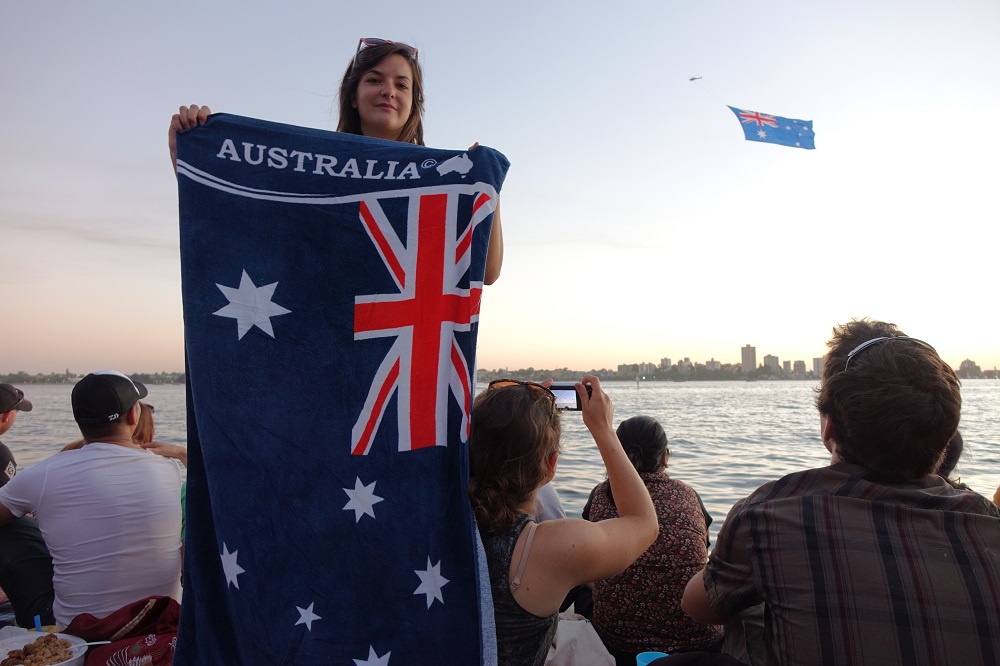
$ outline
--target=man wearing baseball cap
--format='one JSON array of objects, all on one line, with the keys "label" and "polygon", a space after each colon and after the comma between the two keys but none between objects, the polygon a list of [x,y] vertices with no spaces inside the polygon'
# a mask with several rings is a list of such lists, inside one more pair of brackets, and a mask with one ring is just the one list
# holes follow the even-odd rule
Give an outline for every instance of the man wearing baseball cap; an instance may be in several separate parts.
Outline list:
[{"label": "man wearing baseball cap", "polygon": [[[14,610],[16,622],[23,626],[33,623],[34,616],[38,615],[43,623],[51,624],[53,619],[51,609],[53,596],[51,583],[52,573],[51,558],[35,520],[23,515],[0,529],[0,587],[7,596]],[[18,413],[31,411],[33,407],[22,390],[6,383],[0,383],[0,435],[6,433],[14,423]],[[4,486],[16,475],[17,467],[13,454],[7,446],[0,442],[0,487]]]},{"label": "man wearing baseball cap", "polygon": [[[13,424],[19,411],[30,412],[33,407],[31,402],[25,399],[23,391],[7,383],[0,383],[0,435],[4,434]],[[16,474],[16,463],[10,449],[0,441],[0,486],[4,485]]]},{"label": "man wearing baseball cap", "polygon": [[155,595],[180,599],[181,535],[180,472],[175,462],[142,449],[132,438],[142,407],[139,400],[147,395],[146,387],[116,371],[90,373],[76,384],[72,392],[72,412],[84,438],[83,447],[59,453],[22,471],[0,491],[0,526],[33,512],[52,557],[52,613],[56,623],[65,627],[81,612],[101,618],[130,603]]}]

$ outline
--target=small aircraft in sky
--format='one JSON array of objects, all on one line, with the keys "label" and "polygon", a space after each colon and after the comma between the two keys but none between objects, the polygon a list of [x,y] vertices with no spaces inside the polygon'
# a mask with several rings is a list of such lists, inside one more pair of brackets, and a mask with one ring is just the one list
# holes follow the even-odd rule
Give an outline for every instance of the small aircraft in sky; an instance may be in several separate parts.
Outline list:
[{"label": "small aircraft in sky", "polygon": [[689,78],[689,81],[693,81],[697,80],[702,79],[702,76],[693,76]]}]

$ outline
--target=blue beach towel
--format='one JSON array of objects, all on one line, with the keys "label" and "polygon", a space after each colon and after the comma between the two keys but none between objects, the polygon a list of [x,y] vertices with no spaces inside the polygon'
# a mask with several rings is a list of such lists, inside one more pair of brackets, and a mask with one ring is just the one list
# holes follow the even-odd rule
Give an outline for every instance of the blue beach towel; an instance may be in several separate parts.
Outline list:
[{"label": "blue beach towel", "polygon": [[467,448],[479,310],[490,226],[508,161],[495,150],[447,151],[219,114],[178,138],[181,264],[187,365],[189,457],[183,603],[176,664],[480,664],[491,652],[480,596],[474,520],[467,498]]}]

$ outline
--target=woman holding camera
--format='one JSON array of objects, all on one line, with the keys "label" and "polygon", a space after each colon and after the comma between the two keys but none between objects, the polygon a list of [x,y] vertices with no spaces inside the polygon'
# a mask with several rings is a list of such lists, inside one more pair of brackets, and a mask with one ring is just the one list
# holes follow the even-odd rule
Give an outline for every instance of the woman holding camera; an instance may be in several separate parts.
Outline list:
[{"label": "woman holding camera", "polygon": [[[582,404],[583,419],[603,458],[619,509],[619,517],[594,524],[580,519],[561,519],[535,523],[529,518],[538,489],[554,477],[560,448],[561,424],[553,393],[540,384],[510,380],[495,381],[475,399],[471,417],[469,493],[486,552],[494,604],[500,664],[543,664],[555,632],[560,604],[574,586],[618,574],[645,551],[657,536],[657,519],[650,496],[612,428],[613,405],[595,376],[587,375],[575,386]],[[584,382],[593,390],[588,397]]]},{"label": "woman holding camera", "polygon": [[[338,131],[375,138],[424,146],[422,119],[424,103],[422,73],[416,48],[399,42],[376,38],[360,38],[357,50],[342,79],[339,96],[340,114]],[[168,132],[168,144],[172,162],[176,172],[176,132],[203,125],[211,113],[209,106],[180,106],[179,113],[173,115]],[[494,214],[488,249],[484,283],[491,284],[498,279],[503,262],[503,242],[498,201]]]}]

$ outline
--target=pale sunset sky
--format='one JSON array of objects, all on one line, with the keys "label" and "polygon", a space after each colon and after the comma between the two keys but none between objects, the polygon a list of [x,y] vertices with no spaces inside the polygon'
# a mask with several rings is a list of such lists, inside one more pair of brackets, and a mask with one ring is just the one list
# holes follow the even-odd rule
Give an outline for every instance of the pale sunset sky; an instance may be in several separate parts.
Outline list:
[{"label": "pale sunset sky", "polygon": [[[260,1],[144,3],[132,1],[4,0],[0,4],[0,79],[7,114],[0,131],[0,319],[4,332],[0,372],[88,371],[111,366],[126,372],[181,371],[183,350],[176,188],[165,145],[169,119],[180,104],[208,104],[215,110],[322,129],[336,128],[336,89],[360,37],[384,37],[418,46],[425,79],[427,144],[461,149],[477,141],[503,152],[512,164],[501,194],[506,255],[502,277],[484,295],[477,362],[480,368],[598,368],[659,359],[737,362],[743,344],[790,361],[822,356],[833,324],[863,315],[891,321],[934,346],[953,367],[968,357],[987,370],[1000,365],[997,222],[1000,218],[1000,139],[991,110],[1000,109],[1000,4],[994,0],[842,2],[563,2],[535,3]],[[748,142],[728,105],[814,122],[816,151]]]}]

